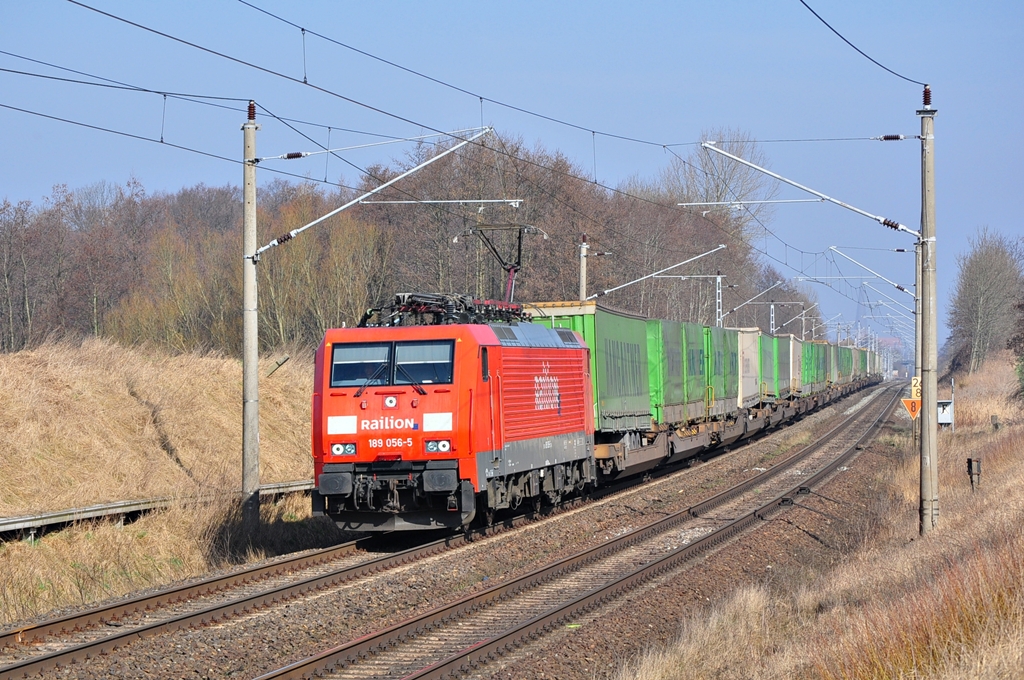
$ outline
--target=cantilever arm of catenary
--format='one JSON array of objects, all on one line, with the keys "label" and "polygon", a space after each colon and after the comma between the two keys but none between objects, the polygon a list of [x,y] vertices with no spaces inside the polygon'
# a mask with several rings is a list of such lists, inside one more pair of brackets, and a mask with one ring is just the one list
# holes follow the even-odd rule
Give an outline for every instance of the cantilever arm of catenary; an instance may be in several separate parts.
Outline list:
[{"label": "cantilever arm of catenary", "polygon": [[805,316],[806,312],[808,312],[819,305],[815,303],[812,305],[802,310],[800,314],[798,314],[789,320],[782,324],[778,326],[779,330],[802,316]]},{"label": "cantilever arm of catenary", "polygon": [[919,239],[921,233],[893,220],[872,214],[809,188],[727,152],[717,147],[714,142],[702,142],[701,147],[725,156],[785,183],[812,194],[820,198],[872,219],[884,226],[911,234]]},{"label": "cantilever arm of catenary", "polygon": [[272,248],[288,241],[309,228],[324,221],[346,209],[381,191],[391,185],[481,137],[493,131],[492,127],[488,127],[445,151],[397,176],[385,183],[311,222],[301,227],[297,228],[259,248],[251,255],[247,255],[245,259],[252,259],[257,260],[262,253]]},{"label": "cantilever arm of catenary", "polygon": [[835,246],[830,246],[829,250],[838,254],[861,267],[880,279],[888,283],[897,289],[916,299],[915,293],[910,291],[905,287],[893,281],[868,267],[842,252]]},{"label": "cantilever arm of catenary", "polygon": [[716,252],[727,247],[724,243],[716,247],[716,248],[684,261],[640,278],[610,289],[591,295],[586,298],[588,300],[594,299],[620,289],[658,275],[675,268],[692,262],[696,260]]},{"label": "cantilever arm of catenary", "polygon": [[736,311],[740,308],[750,303],[757,298],[765,294],[785,282],[783,281],[779,281],[774,284],[768,288],[760,292],[753,297],[737,306],[731,309],[727,313],[722,314],[722,318]]}]

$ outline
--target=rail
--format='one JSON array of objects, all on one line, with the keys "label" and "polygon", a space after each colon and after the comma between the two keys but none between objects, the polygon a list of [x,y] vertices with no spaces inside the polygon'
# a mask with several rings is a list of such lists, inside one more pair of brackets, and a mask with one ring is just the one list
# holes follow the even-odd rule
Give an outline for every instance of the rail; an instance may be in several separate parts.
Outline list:
[{"label": "rail", "polygon": [[[259,676],[256,680],[278,680],[317,677],[339,671],[395,649],[404,642],[420,637],[443,642],[454,637],[455,622],[487,607],[506,605],[511,598],[644,541],[747,491],[768,478],[782,474],[826,444],[839,432],[852,427],[861,416],[854,414],[838,427],[823,435],[813,444],[779,462],[775,467],[725,491],[697,506],[680,511],[518,578],[491,587],[401,622]],[[891,414],[899,391],[893,390],[890,398],[865,431],[838,456],[817,473],[728,524],[693,542],[672,550],[662,557],[551,609],[495,635],[485,634],[461,650],[414,671],[404,668],[395,674],[410,680],[452,678],[475,673],[476,667],[543,635],[554,626],[564,625],[583,613],[599,606],[721,544],[757,523],[793,504],[793,496],[817,485],[854,456],[862,445]]]},{"label": "rail", "polygon": [[[536,514],[505,521],[496,527],[447,537],[412,549],[345,566],[327,573],[320,572],[256,593],[229,595],[230,589],[242,584],[256,582],[270,575],[303,570],[306,566],[325,563],[360,548],[373,550],[369,544],[381,537],[371,537],[316,553],[250,569],[227,576],[181,586],[127,601],[119,601],[98,609],[7,631],[0,638],[0,647],[15,645],[61,644],[52,638],[59,637],[62,631],[90,630],[109,622],[114,622],[111,635],[22,660],[0,669],[0,679],[38,675],[117,648],[131,640],[160,634],[167,631],[217,621],[371,573],[388,569],[454,547],[479,536],[512,527],[521,521],[532,521]],[[203,593],[221,593],[220,599],[208,606],[172,614],[170,619],[152,613],[169,604],[196,597]],[[122,619],[140,611],[150,611],[149,615],[136,626]],[[706,512],[706,506],[699,505],[680,512],[673,520],[678,521],[688,514]],[[775,470],[756,476],[761,481],[780,472]],[[830,439],[838,433],[838,428],[824,435],[822,439]],[[619,537],[620,542],[637,541],[635,536]],[[600,497],[612,492],[608,487],[595,494]],[[607,545],[591,549],[599,552],[607,551]],[[268,485],[265,496],[276,490]],[[584,503],[577,498],[572,505]]]},{"label": "rail", "polygon": [[[6,518],[0,518],[0,541],[9,539],[13,536],[26,536],[33,538],[37,532],[54,527],[62,527],[89,520],[136,515],[167,508],[176,503],[185,502],[207,502],[230,494],[220,494],[189,497],[161,497],[146,499],[121,501],[78,508],[74,508],[38,514]],[[314,488],[313,482],[308,480],[298,480],[288,482],[260,485],[260,498],[274,498],[282,495],[308,491]]]}]

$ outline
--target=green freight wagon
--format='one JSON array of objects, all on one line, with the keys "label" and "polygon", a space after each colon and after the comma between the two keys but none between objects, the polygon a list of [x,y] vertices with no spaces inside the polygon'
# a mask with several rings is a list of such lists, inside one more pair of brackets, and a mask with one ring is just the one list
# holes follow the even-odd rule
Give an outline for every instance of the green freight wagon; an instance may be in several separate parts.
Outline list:
[{"label": "green freight wagon", "polygon": [[831,344],[825,345],[826,367],[826,385],[831,385],[837,383],[838,373],[838,363],[836,353],[836,346]]},{"label": "green freight wagon", "polygon": [[739,388],[739,366],[738,335],[736,330],[714,327],[704,327],[704,342],[707,416],[716,418],[735,413]]},{"label": "green freight wagon", "polygon": [[685,408],[683,335],[680,323],[661,320],[646,320],[647,340],[648,372],[653,419],[658,423],[678,423],[683,421]]},{"label": "green freight wagon", "polygon": [[648,367],[651,398],[651,409],[657,423],[677,426],[703,419],[705,412],[705,393],[703,325],[660,320],[647,320],[648,359]]},{"label": "green freight wagon", "polygon": [[792,364],[793,335],[772,336],[764,333],[760,337],[761,379],[760,383],[763,398],[767,401],[772,402],[779,399],[786,399],[791,395],[793,383]]},{"label": "green freight wagon", "polygon": [[802,366],[804,341],[790,334],[789,371],[790,394],[800,394],[803,390],[803,375]]},{"label": "green freight wagon", "polygon": [[854,370],[853,348],[846,346],[840,346],[835,348],[835,354],[837,361],[837,368],[835,377],[833,381],[834,384],[848,384],[852,382]]},{"label": "green freight wagon", "polygon": [[683,339],[684,361],[684,389],[686,397],[685,406],[685,422],[692,422],[705,419],[707,412],[708,380],[707,382],[705,347],[705,326],[687,322],[681,325]]},{"label": "green freight wagon", "polygon": [[568,328],[581,334],[591,351],[591,373],[594,390],[595,428],[600,431],[611,432],[646,431],[651,429],[653,415],[648,360],[647,320],[642,317],[589,302],[550,302],[531,305],[534,323],[553,328]]},{"label": "green freight wagon", "polygon": [[866,349],[859,348],[854,350],[854,361],[855,359],[854,374],[855,380],[862,380],[868,377],[870,373],[868,364],[869,356],[869,351]]},{"label": "green freight wagon", "polygon": [[773,403],[778,397],[778,373],[776,338],[767,334],[761,334],[759,338],[759,378],[758,382],[762,400]]},{"label": "green freight wagon", "polygon": [[820,341],[803,342],[802,371],[802,394],[812,394],[824,391],[828,387],[829,375],[830,345]]},{"label": "green freight wagon", "polygon": [[851,357],[851,363],[852,365],[849,382],[855,382],[860,379],[863,375],[861,368],[861,358],[864,353],[864,350],[854,347],[850,347]]},{"label": "green freight wagon", "polygon": [[780,399],[787,399],[792,393],[791,377],[792,373],[791,362],[791,356],[793,336],[788,334],[773,337],[774,354],[776,365],[775,369],[776,381],[776,397]]},{"label": "green freight wagon", "polygon": [[738,341],[739,363],[737,408],[742,409],[751,408],[757,406],[761,398],[759,386],[759,342],[760,330],[756,328],[742,328],[736,329]]}]

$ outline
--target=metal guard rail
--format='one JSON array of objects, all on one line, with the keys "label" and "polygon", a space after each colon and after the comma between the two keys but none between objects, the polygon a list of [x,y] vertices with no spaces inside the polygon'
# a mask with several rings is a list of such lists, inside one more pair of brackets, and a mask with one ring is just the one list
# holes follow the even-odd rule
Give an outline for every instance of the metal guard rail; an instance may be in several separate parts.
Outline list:
[{"label": "metal guard rail", "polygon": [[[195,497],[162,497],[138,500],[122,501],[31,515],[7,518],[0,518],[0,536],[21,532],[31,532],[52,526],[69,525],[77,522],[115,516],[122,516],[167,508],[175,503],[209,501],[223,496],[207,495]],[[259,491],[261,498],[274,497],[285,494],[309,491],[314,488],[313,482],[309,480],[298,480],[294,481],[261,485]]]}]

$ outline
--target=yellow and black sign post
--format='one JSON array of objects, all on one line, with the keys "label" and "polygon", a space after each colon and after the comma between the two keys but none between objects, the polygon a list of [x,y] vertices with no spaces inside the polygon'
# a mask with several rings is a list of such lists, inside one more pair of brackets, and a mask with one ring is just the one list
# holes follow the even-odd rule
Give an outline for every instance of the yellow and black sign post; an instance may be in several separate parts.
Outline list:
[{"label": "yellow and black sign post", "polygon": [[[913,376],[911,384],[911,398],[901,400],[911,418],[915,422],[921,411],[922,405],[921,382],[919,376]],[[915,425],[914,431],[916,444],[917,429]]]}]

